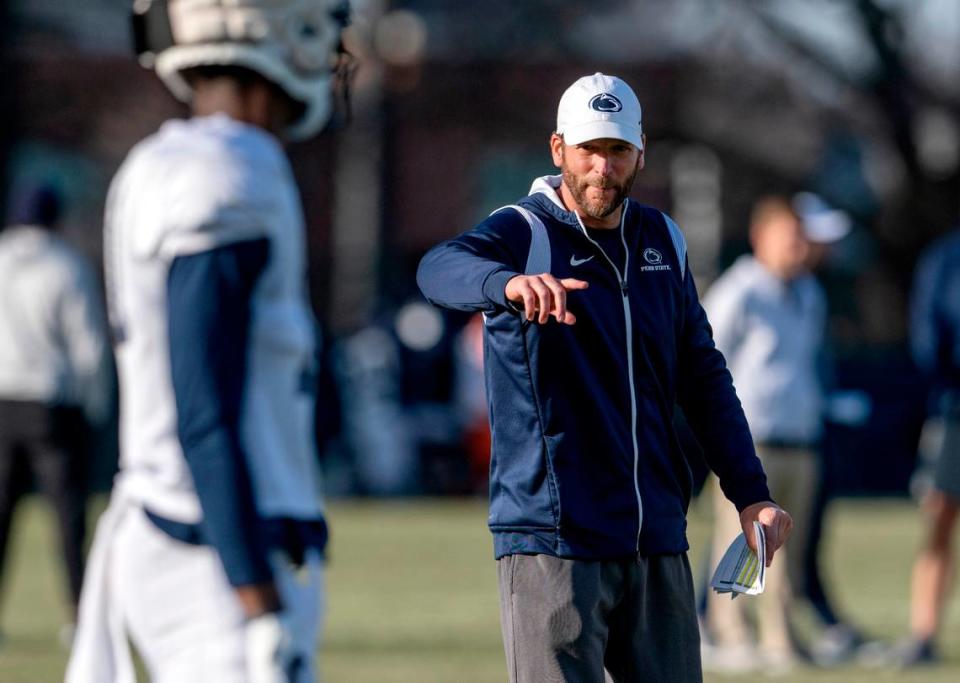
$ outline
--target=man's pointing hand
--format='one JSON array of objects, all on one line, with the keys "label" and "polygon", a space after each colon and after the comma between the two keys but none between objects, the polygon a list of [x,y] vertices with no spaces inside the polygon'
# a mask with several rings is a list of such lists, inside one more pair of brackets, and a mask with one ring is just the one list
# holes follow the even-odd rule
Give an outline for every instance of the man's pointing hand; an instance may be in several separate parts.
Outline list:
[{"label": "man's pointing hand", "polygon": [[505,288],[505,295],[507,300],[523,307],[524,316],[527,320],[544,324],[552,314],[558,322],[573,325],[577,318],[567,310],[566,302],[567,292],[586,289],[589,285],[586,281],[570,278],[558,280],[548,272],[537,275],[518,275],[509,280]]}]

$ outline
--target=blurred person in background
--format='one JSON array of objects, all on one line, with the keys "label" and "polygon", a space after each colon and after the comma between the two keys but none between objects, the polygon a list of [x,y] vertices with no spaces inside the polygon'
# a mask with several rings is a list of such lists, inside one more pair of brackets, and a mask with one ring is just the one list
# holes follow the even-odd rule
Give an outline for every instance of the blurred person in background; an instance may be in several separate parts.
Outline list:
[{"label": "blurred person in background", "polygon": [[916,269],[911,301],[910,340],[915,363],[929,380],[931,413],[924,428],[932,456],[933,480],[921,503],[925,514],[926,537],[913,568],[911,590],[910,635],[896,647],[894,656],[898,664],[905,667],[936,663],[940,659],[936,646],[936,638],[941,625],[954,575],[955,554],[953,546],[957,517],[960,510],[960,229],[930,246],[919,261]]},{"label": "blurred person in background", "polygon": [[[720,670],[741,670],[762,666],[785,670],[799,663],[801,655],[789,621],[793,596],[803,580],[802,564],[812,500],[816,489],[818,465],[817,446],[821,436],[823,395],[817,365],[825,328],[826,306],[823,290],[809,272],[810,245],[800,219],[787,196],[760,197],[752,209],[750,228],[751,254],[741,256],[712,286],[704,299],[717,347],[726,356],[774,500],[788,508],[798,523],[785,558],[768,571],[765,592],[750,603],[714,593],[708,596],[707,625],[713,647],[705,648],[705,667]],[[719,486],[715,486],[715,525],[713,537],[713,567],[717,564],[732,539],[742,530],[739,521],[726,504]],[[756,640],[750,629],[745,611],[754,604],[758,611]]]},{"label": "blurred person in background", "polygon": [[432,249],[421,262],[417,280],[426,298],[439,306],[484,313],[485,371],[493,438],[489,520],[498,567],[503,637],[511,681],[603,682],[605,668],[613,681],[681,682],[702,680],[694,591],[687,555],[686,514],[693,481],[673,425],[674,403],[680,404],[727,496],[735,503],[743,530],[760,520],[767,536],[767,564],[790,532],[790,515],[770,501],[765,478],[722,356],[715,348],[688,264],[684,236],[669,216],[627,198],[646,153],[638,98],[623,80],[598,73],[578,79],[562,96],[549,150],[561,174],[538,178],[518,204],[497,211],[475,228]]},{"label": "blurred person in background", "polygon": [[86,504],[86,481],[90,430],[106,422],[111,407],[112,387],[106,324],[97,277],[87,259],[54,232],[61,214],[61,196],[52,186],[44,184],[31,187],[13,198],[9,224],[0,234],[0,569],[4,565],[14,511],[19,498],[30,490],[31,475],[52,506],[59,528],[61,550],[68,580],[70,619],[60,637],[68,642],[75,621],[82,583]]},{"label": "blurred person in background", "polygon": [[323,613],[323,554],[327,535],[314,427],[318,330],[307,297],[305,229],[300,199],[282,143],[311,136],[325,126],[333,106],[333,83],[344,65],[341,36],[350,8],[336,0],[173,0],[134,3],[134,30],[138,52],[176,96],[190,104],[191,118],[170,120],[131,151],[110,185],[105,218],[105,249],[109,316],[115,340],[121,399],[121,464],[108,507],[99,521],[83,587],[78,628],[67,673],[69,683],[135,681],[128,638],[139,652],[152,681],[311,682]]},{"label": "blurred person in background", "polygon": [[344,431],[352,451],[353,491],[365,495],[404,495],[415,491],[418,477],[417,450],[412,426],[405,416],[401,399],[401,356],[397,340],[383,324],[371,323],[338,342],[338,378],[342,386]]}]

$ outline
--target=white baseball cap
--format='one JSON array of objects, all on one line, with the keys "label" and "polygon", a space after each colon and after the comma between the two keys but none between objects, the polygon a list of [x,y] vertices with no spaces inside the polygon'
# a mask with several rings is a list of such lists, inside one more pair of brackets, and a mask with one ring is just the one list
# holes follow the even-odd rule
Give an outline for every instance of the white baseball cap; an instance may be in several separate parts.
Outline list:
[{"label": "white baseball cap", "polygon": [[600,138],[609,138],[623,140],[642,150],[641,106],[634,92],[623,80],[597,72],[593,75],[580,78],[565,91],[559,102],[556,132],[563,136],[565,143],[573,145]]},{"label": "white baseball cap", "polygon": [[850,232],[852,225],[850,217],[846,212],[832,207],[818,195],[808,192],[800,192],[793,197],[793,206],[801,221],[807,239],[814,243],[827,244],[839,241]]}]

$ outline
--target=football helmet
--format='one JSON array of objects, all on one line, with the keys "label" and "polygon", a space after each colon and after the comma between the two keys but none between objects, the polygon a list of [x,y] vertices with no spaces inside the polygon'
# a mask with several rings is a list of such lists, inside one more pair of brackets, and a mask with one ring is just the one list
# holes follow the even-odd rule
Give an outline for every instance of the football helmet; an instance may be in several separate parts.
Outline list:
[{"label": "football helmet", "polygon": [[303,112],[285,131],[290,139],[304,139],[318,132],[331,117],[333,96],[332,83],[343,61],[341,34],[349,19],[348,0],[134,0],[133,23],[135,47],[143,65],[153,68],[175,96],[185,102],[191,101],[192,89],[182,73],[187,69],[207,65],[239,66],[252,70],[278,86],[293,100],[303,105]]}]

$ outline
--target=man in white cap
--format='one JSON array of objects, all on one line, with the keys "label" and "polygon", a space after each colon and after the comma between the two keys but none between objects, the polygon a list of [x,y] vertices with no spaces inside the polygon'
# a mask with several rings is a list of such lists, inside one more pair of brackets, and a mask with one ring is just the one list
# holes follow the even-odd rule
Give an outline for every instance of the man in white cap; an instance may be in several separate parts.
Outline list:
[{"label": "man in white cap", "polygon": [[128,645],[132,641],[153,681],[264,683],[312,682],[323,608],[323,557],[326,529],[315,440],[316,328],[306,293],[305,233],[300,199],[282,143],[318,133],[329,119],[348,8],[341,0],[139,0],[134,3],[134,34],[143,64],[152,65],[173,94],[190,104],[192,117],[169,121],[130,152],[111,184],[105,218],[105,246],[109,317],[114,336],[121,394],[121,461],[110,502],[99,523],[83,587],[79,626],[67,674],[67,683],[131,683],[136,680]]},{"label": "man in white cap", "polygon": [[[761,667],[787,669],[800,659],[790,623],[793,596],[802,593],[807,534],[818,481],[818,447],[823,425],[823,394],[819,365],[826,320],[826,296],[809,270],[813,259],[822,256],[823,246],[815,257],[813,244],[840,238],[849,225],[840,223],[846,214],[828,213],[808,195],[801,195],[792,203],[787,197],[772,195],[758,198],[751,215],[750,238],[754,253],[741,256],[712,286],[704,300],[718,347],[728,360],[774,498],[786,506],[800,523],[786,558],[767,574],[766,590],[755,603],[758,611],[756,639],[750,631],[744,611],[752,605],[711,594],[708,598],[707,619],[714,646],[704,667],[725,670],[744,670]],[[738,518],[732,514],[717,487],[713,554],[716,561],[739,530]]]},{"label": "man in white cap", "polygon": [[604,681],[605,670],[615,681],[700,682],[699,640],[684,527],[692,480],[671,420],[675,401],[683,407],[746,530],[757,520],[766,528],[768,564],[791,530],[791,517],[769,499],[765,478],[722,356],[717,352],[688,267],[684,237],[669,216],[627,198],[646,153],[639,101],[624,81],[600,73],[577,80],[562,96],[549,150],[560,174],[536,179],[528,196],[494,213],[473,229],[432,249],[421,262],[417,280],[425,296],[436,305],[484,313],[485,365],[492,433],[490,520],[500,584],[502,628],[511,681]]}]

